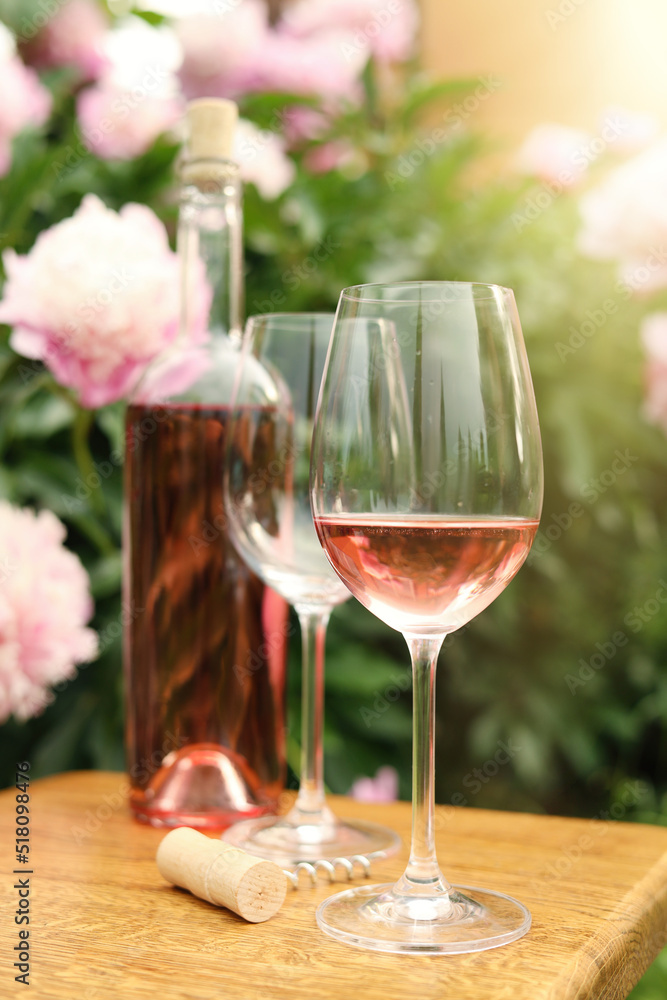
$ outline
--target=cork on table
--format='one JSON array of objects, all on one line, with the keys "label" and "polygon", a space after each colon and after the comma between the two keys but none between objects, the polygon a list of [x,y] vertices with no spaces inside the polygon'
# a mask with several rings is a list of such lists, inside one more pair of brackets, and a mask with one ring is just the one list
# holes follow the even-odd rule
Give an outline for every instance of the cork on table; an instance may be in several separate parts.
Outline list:
[{"label": "cork on table", "polygon": [[[368,952],[331,940],[317,929],[314,912],[319,901],[344,887],[341,882],[289,890],[281,911],[264,923],[253,924],[164,882],[154,859],[164,832],[137,824],[130,816],[126,801],[127,781],[121,773],[75,772],[30,783],[30,995],[41,1000],[135,1000],[157,997],[161,1000],[279,1000],[331,1000],[362,995],[369,1000],[402,1000],[409,996],[471,1000],[613,1000],[625,998],[667,940],[667,829],[608,820],[589,821],[450,807],[437,807],[437,837],[440,863],[450,881],[508,892],[530,907],[534,924],[526,937],[508,946],[472,955],[406,956]],[[399,856],[372,865],[371,880],[381,882],[398,877],[406,860],[410,827],[410,804],[368,805],[332,796],[332,805],[339,816],[356,816],[393,826],[405,841]],[[7,915],[16,911],[17,891],[9,875],[4,879],[2,927],[4,966],[1,996],[19,995],[10,965],[19,929]],[[1,792],[3,834],[11,854],[15,835],[14,788]]]}]

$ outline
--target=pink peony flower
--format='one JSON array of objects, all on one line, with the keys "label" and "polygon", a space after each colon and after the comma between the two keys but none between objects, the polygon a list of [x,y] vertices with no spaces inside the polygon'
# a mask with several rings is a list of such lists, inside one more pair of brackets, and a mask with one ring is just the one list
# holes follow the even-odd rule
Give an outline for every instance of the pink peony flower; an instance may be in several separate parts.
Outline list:
[{"label": "pink peony flower", "polygon": [[184,102],[176,97],[152,96],[147,89],[139,87],[128,89],[122,88],[109,81],[103,80],[97,85],[81,92],[77,102],[77,114],[86,147],[99,158],[107,160],[128,160],[145,153],[151,146],[159,135],[176,125],[181,119],[185,109]]},{"label": "pink peony flower", "polygon": [[352,36],[348,43],[354,51],[371,52],[378,60],[386,62],[404,61],[414,53],[419,17],[418,9],[413,0],[299,0],[287,9],[282,22],[288,31],[299,37],[312,36],[319,32],[339,31],[348,33]]},{"label": "pink peony flower", "polygon": [[279,135],[269,130],[261,130],[247,120],[240,119],[235,133],[233,157],[239,164],[243,180],[254,184],[264,200],[272,200],[279,196],[293,181],[296,174],[294,163],[285,155],[285,143]]},{"label": "pink peony flower", "polygon": [[375,778],[363,777],[354,782],[349,793],[355,799],[366,802],[387,802],[396,800],[398,793],[398,774],[395,768],[387,765],[378,769]]},{"label": "pink peony flower", "polygon": [[358,80],[370,50],[350,32],[335,27],[304,38],[288,31],[269,29],[266,7],[262,0],[243,0],[217,15],[199,15],[181,20],[175,25],[184,52],[180,74],[182,86],[187,98],[206,96],[234,97],[251,92],[274,91],[327,98],[356,98],[358,90]]},{"label": "pink peony flower", "polygon": [[614,171],[596,188],[583,197],[580,206],[583,224],[578,243],[581,252],[596,259],[619,259],[622,279],[632,288],[645,292],[667,287],[667,253],[664,248],[667,237],[667,139],[662,139]]},{"label": "pink peony flower", "polygon": [[298,146],[305,141],[320,139],[327,133],[331,126],[331,122],[328,116],[321,111],[307,106],[295,105],[285,110],[283,117],[284,134],[287,143],[290,148]]},{"label": "pink peony flower", "polygon": [[7,173],[11,164],[11,140],[23,129],[30,126],[38,127],[48,119],[51,109],[52,100],[49,91],[42,86],[36,73],[24,65],[15,53],[13,39],[5,27],[0,24],[0,177]]},{"label": "pink peony flower", "polygon": [[[118,213],[108,209],[95,195],[87,195],[74,215],[41,233],[31,251],[23,257],[8,249],[3,256],[7,279],[0,307],[0,321],[14,325],[10,345],[20,354],[43,361],[62,384],[76,390],[83,405],[96,408],[128,395],[149,362],[175,340],[179,327],[179,259],[170,249],[163,225],[148,207],[129,203]],[[210,296],[203,269],[193,277],[190,338],[193,344],[204,340]]]},{"label": "pink peony flower", "polygon": [[557,185],[564,188],[571,187],[579,181],[587,170],[590,160],[587,154],[593,138],[583,131],[557,124],[546,123],[538,126],[530,132],[519,150],[517,158],[517,166],[523,172],[534,176],[545,182]]},{"label": "pink peony flower", "polygon": [[341,99],[354,100],[359,98],[359,78],[368,57],[368,50],[363,46],[356,45],[351,34],[344,32],[327,32],[307,37],[295,37],[283,32],[274,31],[267,34],[257,61],[252,90],[273,91],[320,97],[330,103]]},{"label": "pink peony flower", "polygon": [[64,547],[65,528],[52,512],[15,508],[5,501],[0,501],[0,665],[0,724],[12,714],[18,719],[25,719],[38,713],[53,699],[49,687],[75,675],[75,664],[87,662],[97,657],[98,645],[96,633],[85,626],[91,616],[93,608],[87,575],[78,558]]},{"label": "pink peony flower", "polygon": [[643,410],[645,416],[648,421],[659,426],[667,434],[667,312],[651,314],[645,318],[640,329],[640,336],[646,356],[645,373],[645,381],[646,393]]},{"label": "pink peony flower", "polygon": [[243,0],[218,14],[197,15],[177,21],[176,29],[183,51],[183,60],[180,73],[183,90],[188,99],[208,96],[233,97],[257,88],[256,74],[265,42],[269,33],[267,7],[262,0]]},{"label": "pink peony flower", "polygon": [[304,167],[313,174],[325,173],[351,163],[354,159],[355,153],[354,147],[348,142],[344,140],[335,140],[314,147],[306,152],[304,159]]},{"label": "pink peony flower", "polygon": [[50,7],[56,10],[49,16],[46,10],[37,12],[31,19],[25,17],[21,26],[21,37],[27,40],[24,50],[27,60],[39,68],[70,66],[76,68],[82,79],[87,81],[96,79],[108,65],[104,50],[104,41],[108,28],[108,22],[99,4],[93,0],[54,0]]}]

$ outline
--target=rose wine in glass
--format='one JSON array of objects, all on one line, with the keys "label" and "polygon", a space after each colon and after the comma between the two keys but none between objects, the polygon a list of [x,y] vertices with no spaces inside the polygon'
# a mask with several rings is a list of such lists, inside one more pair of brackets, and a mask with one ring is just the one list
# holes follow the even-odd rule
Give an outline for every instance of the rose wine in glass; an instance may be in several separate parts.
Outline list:
[{"label": "rose wine in glass", "polygon": [[352,287],[341,294],[319,398],[311,458],[311,501],[316,531],[334,570],[356,598],[380,619],[403,633],[411,653],[413,669],[413,820],[410,858],[398,883],[358,888],[329,897],[318,909],[317,922],[326,933],[348,943],[377,951],[418,954],[462,953],[488,949],[514,941],[529,930],[531,916],[522,903],[495,890],[450,885],[437,864],[434,833],[435,666],[444,637],[483,611],[507,586],[525,560],[537,530],[542,500],[542,460],[538,420],[524,346],[512,291],[491,285],[441,282],[406,282]]},{"label": "rose wine in glass", "polygon": [[464,608],[467,617],[478,614],[503,590],[525,560],[538,527],[538,521],[528,519],[468,520],[435,516],[376,519],[372,517],[315,517],[316,529],[333,567],[357,599],[378,617],[399,631],[412,628],[441,630],[443,621],[456,623]]}]

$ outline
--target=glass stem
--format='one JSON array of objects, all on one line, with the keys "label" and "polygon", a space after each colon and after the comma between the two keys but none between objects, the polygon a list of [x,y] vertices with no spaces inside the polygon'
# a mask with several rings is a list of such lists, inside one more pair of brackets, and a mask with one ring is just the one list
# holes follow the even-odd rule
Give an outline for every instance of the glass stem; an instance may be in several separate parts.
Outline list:
[{"label": "glass stem", "polygon": [[425,638],[406,637],[412,658],[413,682],[412,842],[409,862],[401,881],[402,892],[421,894],[447,891],[449,887],[438,866],[435,847],[434,756],[435,712],[435,683],[437,659],[445,635]]},{"label": "glass stem", "polygon": [[302,643],[302,719],[301,726],[302,738],[300,787],[296,803],[289,818],[298,822],[319,825],[333,822],[333,816],[325,806],[325,797],[323,775],[323,744],[324,683],[325,643],[330,610],[318,611],[305,610],[296,607],[300,623]]}]

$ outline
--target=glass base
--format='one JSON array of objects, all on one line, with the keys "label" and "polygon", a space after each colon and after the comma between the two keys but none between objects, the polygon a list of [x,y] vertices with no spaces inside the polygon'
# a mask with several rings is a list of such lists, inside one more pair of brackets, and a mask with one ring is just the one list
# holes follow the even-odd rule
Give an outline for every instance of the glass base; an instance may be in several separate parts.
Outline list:
[{"label": "glass base", "polygon": [[360,820],[336,820],[324,826],[304,824],[295,825],[285,819],[267,816],[236,823],[222,834],[222,839],[254,855],[273,861],[282,867],[290,868],[304,862],[313,863],[319,860],[333,861],[339,858],[351,860],[356,856],[363,856],[369,860],[377,859],[395,854],[401,846],[401,840],[395,832],[383,826]]},{"label": "glass base", "polygon": [[350,889],[330,897],[319,906],[316,916],[319,927],[327,934],[350,945],[381,952],[419,954],[458,954],[480,951],[502,946],[516,940],[526,934],[531,925],[531,913],[518,901],[504,894],[474,887],[454,886],[443,896],[408,896],[398,891],[395,883]]}]

